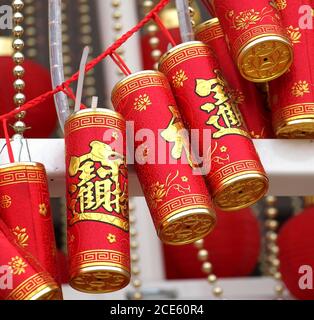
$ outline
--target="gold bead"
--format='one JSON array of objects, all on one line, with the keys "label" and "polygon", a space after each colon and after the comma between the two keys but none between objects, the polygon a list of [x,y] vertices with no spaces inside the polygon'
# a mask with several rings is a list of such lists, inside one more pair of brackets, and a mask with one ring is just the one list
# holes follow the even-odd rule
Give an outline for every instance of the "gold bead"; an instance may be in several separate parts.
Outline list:
[{"label": "gold bead", "polygon": [[23,22],[24,18],[23,14],[19,12],[15,12],[13,15],[13,23],[16,24],[21,24]]},{"label": "gold bead", "polygon": [[272,266],[276,268],[278,268],[280,265],[280,260],[277,258],[273,259],[271,261]]},{"label": "gold bead", "polygon": [[13,55],[13,60],[15,64],[22,64],[24,61],[24,56],[22,52],[15,52]]},{"label": "gold bead", "polygon": [[279,272],[277,272],[273,275],[276,280],[281,280],[282,276],[283,275]]},{"label": "gold bead", "polygon": [[158,70],[158,66],[159,66],[158,62],[155,62],[153,66],[154,70]]},{"label": "gold bead", "polygon": [[24,68],[20,65],[16,65],[13,69],[13,72],[14,76],[20,78],[24,76],[25,72]]},{"label": "gold bead", "polygon": [[19,39],[15,39],[12,44],[13,49],[17,51],[21,51],[24,47],[24,42],[23,40],[18,38]]},{"label": "gold bead", "polygon": [[194,11],[193,7],[190,6],[189,9],[189,13],[190,17],[194,17],[195,13],[195,9]]},{"label": "gold bead", "polygon": [[143,3],[143,13],[146,14],[152,9],[154,5],[153,1],[149,0],[145,0]]},{"label": "gold bead", "polygon": [[122,15],[120,11],[116,10],[112,15],[112,18],[115,19],[120,19]]},{"label": "gold bead", "polygon": [[273,219],[267,219],[265,222],[265,226],[269,229],[274,231],[275,230],[277,229],[279,224],[278,221],[277,221]]},{"label": "gold bead", "polygon": [[92,29],[90,25],[83,25],[81,28],[81,33],[86,34],[87,34],[91,33]]},{"label": "gold bead", "polygon": [[216,275],[212,274],[210,274],[207,279],[210,284],[211,282],[211,284],[216,282],[217,280],[217,279]]},{"label": "gold bead", "polygon": [[35,22],[35,18],[34,16],[30,16],[26,18],[25,19],[25,24],[29,26],[32,25],[34,25],[36,21]]},{"label": "gold bead", "polygon": [[130,224],[134,224],[136,222],[136,218],[135,215],[131,215],[130,214],[129,219]]},{"label": "gold bead", "polygon": [[12,6],[14,10],[19,11],[21,11],[22,10],[24,6],[24,2],[21,0],[13,0],[12,2]]},{"label": "gold bead", "polygon": [[84,14],[84,16],[83,14],[80,18],[80,21],[82,24],[86,24],[90,23],[91,19],[89,15]]},{"label": "gold bead", "polygon": [[21,91],[24,90],[25,86],[25,82],[21,79],[16,79],[13,84],[14,85],[14,89],[17,91]]},{"label": "gold bead", "polygon": [[89,6],[85,4],[83,4],[79,6],[78,9],[80,13],[88,13],[89,11]]},{"label": "gold bead", "polygon": [[134,240],[132,240],[130,244],[131,249],[135,249],[138,248],[138,242]]},{"label": "gold bead", "polygon": [[26,45],[30,47],[34,47],[36,44],[36,38],[32,37],[31,37],[27,39],[26,40]]},{"label": "gold bead", "polygon": [[272,242],[275,242],[276,241],[278,236],[277,235],[276,233],[272,231],[268,231],[266,234],[266,239]]},{"label": "gold bead", "polygon": [[158,27],[154,24],[150,24],[149,26],[148,24],[147,31],[150,36],[154,36],[158,30]]},{"label": "gold bead", "polygon": [[87,45],[91,44],[92,40],[92,37],[89,35],[83,35],[81,38],[81,40],[82,44]]},{"label": "gold bead", "polygon": [[137,233],[136,229],[132,228],[130,228],[130,234],[133,238],[134,237],[138,234]]},{"label": "gold bead", "polygon": [[121,4],[120,0],[112,0],[111,5],[113,7],[119,7]]},{"label": "gold bead", "polygon": [[274,244],[270,244],[268,247],[268,250],[274,255],[278,255],[279,251],[279,247],[278,246]]},{"label": "gold bead", "polygon": [[202,249],[204,245],[204,241],[205,240],[201,239],[199,240],[198,240],[194,242],[194,246],[198,249]]},{"label": "gold bead", "polygon": [[157,48],[160,42],[159,38],[157,37],[152,37],[149,39],[149,43],[152,49],[153,47],[153,49]]},{"label": "gold bead", "polygon": [[206,249],[202,249],[198,251],[198,260],[202,261],[206,261],[208,258],[208,251]]},{"label": "gold bead", "polygon": [[14,101],[15,105],[20,106],[24,104],[25,102],[26,97],[25,96],[24,94],[19,92],[20,93],[16,93],[14,96]]},{"label": "gold bead", "polygon": [[114,22],[114,27],[113,27],[116,32],[123,30],[122,29],[122,24],[118,22],[116,22],[115,24]]},{"label": "gold bead", "polygon": [[141,287],[142,284],[140,279],[137,279],[133,280],[133,285],[136,289],[137,288]]},{"label": "gold bead", "polygon": [[209,262],[204,262],[202,265],[202,271],[206,274],[210,274],[212,271],[212,264]]},{"label": "gold bead", "polygon": [[133,299],[136,300],[140,300],[144,297],[143,296],[141,292],[135,292],[133,295]]},{"label": "gold bead", "polygon": [[134,266],[131,268],[132,274],[136,276],[140,274],[140,270],[138,266]]},{"label": "gold bead", "polygon": [[278,295],[282,295],[284,291],[284,286],[282,284],[279,284],[275,285],[275,291]]},{"label": "gold bead", "polygon": [[278,214],[278,209],[274,207],[270,208],[269,207],[266,211],[266,216],[271,219],[274,219]]},{"label": "gold bead", "polygon": [[154,49],[151,53],[151,55],[154,60],[155,61],[159,60],[159,59],[162,54],[162,52],[160,50],[156,49]]},{"label": "gold bead", "polygon": [[266,203],[269,205],[273,205],[277,202],[277,198],[274,196],[267,196],[266,199]]},{"label": "gold bead", "polygon": [[132,262],[138,262],[139,261],[139,257],[137,253],[133,253],[132,255],[131,253],[131,258]]},{"label": "gold bead", "polygon": [[212,291],[214,296],[219,297],[223,294],[223,291],[221,287],[214,287]]},{"label": "gold bead", "polygon": [[14,37],[22,37],[22,36],[24,32],[24,30],[22,26],[21,25],[18,25],[14,26],[14,27],[12,31]]},{"label": "gold bead", "polygon": [[33,58],[37,56],[37,49],[33,48],[29,48],[26,53],[29,58]]},{"label": "gold bead", "polygon": [[26,126],[24,122],[22,121],[18,121],[14,123],[13,128],[16,133],[21,134],[25,132],[26,128]]}]

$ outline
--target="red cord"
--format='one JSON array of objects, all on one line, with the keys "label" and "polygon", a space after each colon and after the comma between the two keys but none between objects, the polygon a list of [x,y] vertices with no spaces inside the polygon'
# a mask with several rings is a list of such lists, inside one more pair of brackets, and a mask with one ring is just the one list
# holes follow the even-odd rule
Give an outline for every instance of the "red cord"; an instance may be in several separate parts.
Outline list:
[{"label": "red cord", "polygon": [[10,162],[13,163],[14,163],[14,157],[12,148],[10,138],[7,127],[7,119],[3,119],[2,121],[3,129],[5,137],[8,153]]},{"label": "red cord", "polygon": [[115,63],[126,76],[130,75],[131,73],[130,69],[128,67],[125,62],[121,57],[120,55],[115,52],[112,52],[110,55],[110,56]]},{"label": "red cord", "polygon": [[153,18],[154,18],[155,21],[159,28],[164,34],[168,39],[172,46],[176,46],[177,45],[168,29],[165,26],[162,21],[159,17],[157,13],[155,13]]},{"label": "red cord", "polygon": [[[155,14],[159,12],[168,4],[170,0],[161,0],[139,23],[123,35],[110,46],[102,53],[97,57],[90,61],[86,66],[85,73],[92,69],[106,57],[111,54],[115,51],[123,44],[134,34],[137,32],[152,19],[154,19]],[[47,92],[29,101],[22,106],[18,109],[13,110],[0,116],[0,121],[7,120],[14,117],[18,113],[22,111],[26,111],[44,102],[52,96],[57,93],[61,91],[66,92],[67,88],[70,84],[78,79],[79,73],[80,72],[76,72],[66,81],[57,87],[53,90]]]}]

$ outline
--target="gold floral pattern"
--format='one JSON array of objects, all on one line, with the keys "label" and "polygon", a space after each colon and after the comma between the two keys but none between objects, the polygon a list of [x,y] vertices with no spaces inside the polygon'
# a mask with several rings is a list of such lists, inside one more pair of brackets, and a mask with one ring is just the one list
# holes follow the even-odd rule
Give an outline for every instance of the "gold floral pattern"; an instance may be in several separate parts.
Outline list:
[{"label": "gold floral pattern", "polygon": [[107,239],[110,244],[117,242],[116,241],[116,235],[110,233],[107,235]]},{"label": "gold floral pattern", "polygon": [[183,182],[187,182],[188,180],[189,179],[185,176],[182,176],[181,179]]},{"label": "gold floral pattern", "polygon": [[220,146],[220,151],[223,153],[227,152],[227,150],[228,150],[226,146],[222,146],[221,148]]},{"label": "gold floral pattern", "polygon": [[24,262],[22,258],[18,256],[14,257],[12,257],[10,262],[7,264],[9,265],[11,269],[13,274],[18,275],[22,275],[20,274],[25,273],[26,270],[25,270],[28,265]]},{"label": "gold floral pattern", "polygon": [[291,25],[287,27],[287,33],[293,45],[294,44],[302,42],[300,41],[301,35],[300,28],[297,27],[295,28]]},{"label": "gold floral pattern", "polygon": [[[232,24],[232,27],[236,29],[237,30],[244,30],[248,29],[250,25],[254,25],[261,21],[268,16],[273,12],[273,9],[269,10],[268,11],[266,6],[260,11],[256,11],[255,9],[251,9],[243,11],[236,15],[235,14],[233,10],[232,10],[226,13],[227,17]],[[277,19],[280,18],[274,15],[271,17]]]},{"label": "gold floral pattern", "polygon": [[5,209],[10,207],[12,203],[12,200],[10,196],[8,195],[2,195],[0,202],[0,204],[1,208]]},{"label": "gold floral pattern", "polygon": [[221,146],[219,149],[218,146],[218,141],[217,143],[216,141],[214,146],[210,151],[209,149],[210,154],[210,158],[212,163],[215,163],[223,165],[230,162],[230,157],[228,153],[227,155],[228,148],[225,146]]},{"label": "gold floral pattern", "polygon": [[147,94],[142,94],[144,95],[140,95],[137,99],[136,97],[134,104],[134,109],[137,111],[145,111],[149,105],[152,105],[150,98]]},{"label": "gold floral pattern", "polygon": [[269,3],[271,6],[278,10],[284,10],[287,6],[287,1],[285,0],[271,0]]},{"label": "gold floral pattern", "polygon": [[[186,194],[184,193],[190,192],[190,185],[183,186],[178,183],[174,182],[179,176],[179,171],[177,170],[175,175],[172,177],[173,174],[171,173],[170,172],[166,179],[166,182],[163,184],[158,181],[154,183],[149,187],[147,195],[148,195],[148,201],[149,206],[155,209],[158,207],[158,206],[164,199],[168,194],[171,189],[175,189],[180,193]],[[182,182],[186,182],[188,181],[187,177],[182,176],[181,179]]]},{"label": "gold floral pattern", "polygon": [[228,92],[233,102],[237,104],[242,104],[245,100],[245,95],[240,90],[236,89],[230,89],[229,92]]},{"label": "gold floral pattern", "polygon": [[188,78],[185,73],[184,70],[180,69],[182,70],[177,71],[175,75],[172,78],[173,85],[176,89],[177,88],[183,87],[185,81],[189,79]]},{"label": "gold floral pattern", "polygon": [[16,227],[12,229],[12,231],[16,238],[18,244],[23,247],[27,247],[28,245],[29,236],[28,236],[26,228],[23,228],[19,226],[16,226]]},{"label": "gold floral pattern", "polygon": [[47,215],[48,211],[47,207],[45,203],[41,203],[40,205],[39,203],[39,211],[40,215],[44,216],[45,217]]},{"label": "gold floral pattern", "polygon": [[310,93],[309,86],[308,82],[304,80],[305,81],[300,80],[300,81],[294,83],[291,90],[291,94],[296,97],[301,97],[305,95],[303,94]]}]

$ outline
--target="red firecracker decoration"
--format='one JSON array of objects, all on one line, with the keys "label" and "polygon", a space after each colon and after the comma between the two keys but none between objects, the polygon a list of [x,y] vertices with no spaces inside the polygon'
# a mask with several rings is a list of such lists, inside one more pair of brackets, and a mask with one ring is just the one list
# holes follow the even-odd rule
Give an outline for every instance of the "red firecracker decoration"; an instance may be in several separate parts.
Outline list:
[{"label": "red firecracker decoration", "polygon": [[[208,250],[210,261],[213,266],[213,273],[219,277],[236,277],[247,276],[251,274],[256,266],[258,260],[260,249],[260,232],[258,219],[255,216],[250,208],[246,208],[238,211],[232,214],[217,209],[217,225],[211,234],[204,238],[204,249]],[[204,278],[204,274],[201,269],[202,262],[197,259],[197,249],[192,245],[187,245],[179,247],[173,247],[165,245],[164,250],[166,273],[167,279]]]},{"label": "red firecracker decoration", "polygon": [[293,60],[293,55],[291,43],[282,24],[276,5],[279,1],[271,0],[260,0],[256,1],[248,0],[212,0],[211,2],[216,14],[219,19],[223,29],[234,60],[242,76],[248,80],[255,82],[265,82],[276,78],[286,72]]},{"label": "red firecracker decoration", "polygon": [[[300,213],[287,221],[282,227],[279,233],[278,239],[280,266],[280,271],[282,275],[282,279],[288,289],[293,296],[299,299],[314,300],[314,294],[313,272],[314,268],[314,239],[313,235],[314,223],[314,206],[305,209]],[[302,276],[307,276],[307,279],[301,280]],[[302,288],[304,284],[308,286],[308,289]],[[301,266],[307,266],[304,270]]]},{"label": "red firecracker decoration", "polygon": [[18,243],[10,231],[2,220],[0,220],[0,252],[1,280],[0,299],[9,300],[55,300],[63,298],[60,288],[47,271],[44,270],[37,260],[20,245]]},{"label": "red firecracker decoration", "polygon": [[225,39],[224,34],[219,22],[218,18],[213,18],[197,26],[195,30],[196,39],[208,44],[216,55],[218,61],[224,77],[230,87],[229,93],[238,107],[244,119],[252,138],[270,138],[273,136],[270,118],[264,108],[262,98],[253,83],[246,80],[242,77],[232,59]]},{"label": "red firecracker decoration", "polygon": [[[28,138],[46,138],[50,136],[56,127],[57,119],[53,96],[40,105],[27,111],[27,115],[25,119],[27,126],[31,128],[31,130],[27,130],[24,135]],[[51,90],[51,80],[49,72],[42,66],[32,61],[25,60],[23,64],[25,71],[23,79],[26,84],[23,92],[26,97],[26,102],[46,92]],[[0,57],[0,68],[1,72],[0,83],[0,98],[1,114],[6,113],[14,109],[15,105],[13,99],[15,92],[13,85],[15,79],[12,71],[15,65],[11,57]],[[14,130],[9,128],[10,135],[14,135]],[[0,135],[3,136],[3,131],[1,127],[0,131]],[[13,126],[14,119],[10,122]]]},{"label": "red firecracker decoration", "polygon": [[45,169],[43,165],[39,163],[26,162],[24,163],[16,163],[0,166],[0,217],[7,225],[15,236],[18,243],[32,254],[51,275],[58,281],[58,275],[56,261],[56,247],[50,203],[47,178]]},{"label": "red firecracker decoration", "polygon": [[279,1],[273,1],[278,4],[286,31],[293,45],[294,57],[294,62],[288,71],[281,77],[269,83],[270,104],[272,108],[273,122],[274,130],[278,137],[285,138],[314,138],[314,58],[314,32],[313,28],[305,28],[301,26],[302,20],[299,11],[302,5],[313,6],[313,1],[309,0],[296,0],[294,1],[288,1],[279,6]]},{"label": "red firecracker decoration", "polygon": [[[208,45],[198,41],[184,43],[173,48],[162,57],[158,68],[166,75],[170,83],[184,121],[190,129],[198,129],[200,138],[199,149],[209,168],[211,162],[210,172],[205,176],[208,184],[216,205],[221,209],[226,211],[239,209],[250,206],[264,196],[268,187],[268,180],[239,110],[228,93],[228,87],[221,73],[218,63]],[[211,147],[203,151],[203,142],[206,131],[211,133]]]},{"label": "red firecracker decoration", "polygon": [[189,146],[188,139],[184,134],[184,127],[167,79],[164,75],[156,71],[142,71],[129,76],[116,85],[112,94],[112,101],[116,110],[122,113],[126,120],[134,122],[134,131],[137,136],[141,130],[148,133],[147,139],[135,139],[136,159],[135,168],[145,196],[158,235],[163,242],[175,245],[183,244],[192,242],[203,237],[211,231],[215,223],[215,215],[212,208],[212,203],[202,176],[193,174],[192,170],[194,166]]},{"label": "red firecracker decoration", "polygon": [[68,233],[67,238],[68,246],[70,285],[77,290],[92,293],[104,293],[118,290],[129,284],[130,274],[129,221],[128,204],[128,179],[126,163],[126,131],[125,122],[121,115],[111,110],[98,108],[100,109],[87,109],[76,112],[68,119],[65,125],[66,166],[67,208],[67,225]]}]

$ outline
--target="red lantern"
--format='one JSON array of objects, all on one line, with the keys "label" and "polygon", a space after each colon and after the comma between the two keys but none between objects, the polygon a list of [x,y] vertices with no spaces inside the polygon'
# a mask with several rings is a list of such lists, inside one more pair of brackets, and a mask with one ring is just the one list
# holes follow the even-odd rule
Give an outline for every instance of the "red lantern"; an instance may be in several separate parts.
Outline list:
[{"label": "red lantern", "polygon": [[[217,225],[213,232],[204,239],[204,247],[209,253],[209,259],[213,266],[213,273],[220,277],[225,277],[246,276],[251,274],[257,263],[260,250],[260,232],[258,219],[255,216],[250,208],[246,208],[238,211],[232,214],[217,209]],[[165,245],[164,250],[166,273],[168,279],[204,278],[204,274],[201,270],[202,263],[197,258],[197,249],[192,245],[187,245],[180,247],[173,247]]]},{"label": "red lantern", "polygon": [[[25,137],[30,138],[47,138],[52,134],[56,127],[57,119],[53,96],[41,104],[27,111],[27,114],[25,120],[26,125],[32,129],[25,131]],[[26,96],[26,101],[28,101],[50,90],[51,90],[51,81],[49,72],[42,66],[32,61],[26,60],[24,61],[23,66],[25,70],[25,74],[23,78],[25,82],[25,90],[23,91]],[[0,98],[1,114],[8,112],[15,108],[13,98],[15,93],[13,83],[15,79],[13,75],[14,62],[11,57],[0,57],[0,68],[1,72],[0,83]],[[9,131],[13,136],[14,132],[13,129],[9,127]],[[14,119],[10,119],[10,124],[14,125]],[[3,136],[3,131],[1,127],[0,131],[0,135]]]},{"label": "red lantern", "polygon": [[[280,263],[280,271],[282,275],[282,279],[286,286],[293,296],[300,299],[314,300],[314,289],[302,289],[299,282],[303,274],[302,266],[309,266],[314,271],[314,238],[313,234],[314,224],[314,207],[312,206],[303,210],[303,212],[288,220],[281,229],[278,236],[279,255]],[[314,285],[311,275],[306,282],[313,287]]]}]

